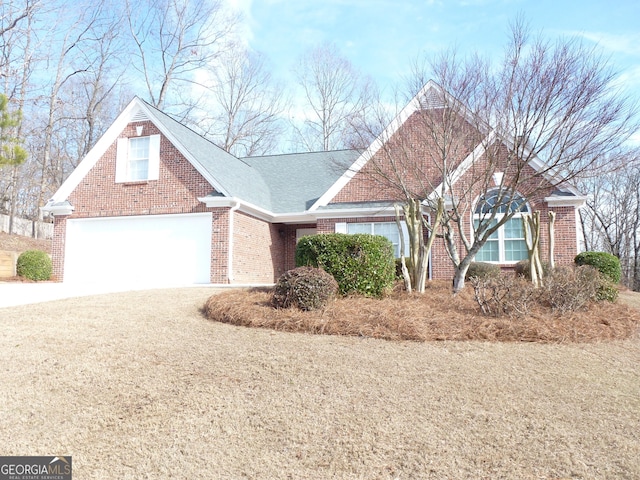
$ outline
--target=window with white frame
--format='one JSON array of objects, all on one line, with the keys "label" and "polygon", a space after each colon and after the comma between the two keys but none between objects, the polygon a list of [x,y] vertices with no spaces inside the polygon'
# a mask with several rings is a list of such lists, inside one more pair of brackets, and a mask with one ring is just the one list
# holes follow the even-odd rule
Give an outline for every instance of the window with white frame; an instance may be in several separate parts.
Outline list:
[{"label": "window with white frame", "polygon": [[[517,194],[512,197],[505,194],[500,195],[499,189],[489,192],[479,200],[474,213],[474,228],[478,228],[481,222],[490,222],[489,227],[493,227],[508,213],[513,213],[513,216],[494,232],[475,256],[475,261],[502,263],[512,263],[528,258],[528,252],[524,236],[524,228],[522,222],[522,214],[529,212],[529,208],[524,198]],[[493,211],[497,212],[493,220],[489,220]]]},{"label": "window with white frame", "polygon": [[151,180],[157,180],[159,177],[159,153],[160,135],[152,135],[150,136],[145,136],[126,138],[119,138],[117,144],[116,177],[116,182],[131,182]]},{"label": "window with white frame", "polygon": [[149,144],[150,137],[129,138],[129,146],[127,166],[127,174],[128,180],[144,180],[148,179],[149,155]]},{"label": "window with white frame", "polygon": [[[400,258],[400,237],[397,225],[395,222],[367,222],[365,223],[348,223],[344,225],[344,233],[353,234],[370,234],[383,236],[391,241],[394,249],[394,254],[396,258]],[[405,243],[405,255],[409,254],[408,234],[405,223],[402,221],[403,232]],[[338,227],[336,231],[340,230]]]}]

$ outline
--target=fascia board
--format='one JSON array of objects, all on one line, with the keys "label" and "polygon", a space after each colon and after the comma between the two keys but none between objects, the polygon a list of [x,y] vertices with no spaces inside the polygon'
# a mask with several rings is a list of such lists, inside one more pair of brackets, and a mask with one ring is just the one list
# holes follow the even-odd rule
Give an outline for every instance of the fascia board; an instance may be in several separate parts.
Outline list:
[{"label": "fascia board", "polygon": [[587,197],[578,195],[579,196],[556,196],[552,195],[543,199],[548,205],[550,207],[572,207],[577,208],[581,207],[586,203]]},{"label": "fascia board", "polygon": [[395,216],[395,210],[392,205],[387,207],[368,207],[356,208],[334,209],[323,211],[315,211],[314,214],[317,218],[343,218],[366,217],[382,217]]},{"label": "fascia board", "polygon": [[198,197],[199,201],[205,204],[206,207],[211,208],[229,207],[232,208],[238,207],[239,211],[249,214],[255,217],[268,222],[273,222],[276,217],[273,213],[235,197],[211,196],[204,197]]},{"label": "fascia board", "polygon": [[95,145],[87,154],[54,194],[49,201],[54,203],[65,201],[112,144],[130,121],[137,108],[144,107],[143,103],[136,96],[125,108],[112,124],[96,143]]},{"label": "fascia board", "polygon": [[209,208],[229,208],[238,207],[238,211],[249,214],[255,217],[270,223],[314,223],[320,218],[343,218],[389,216],[395,216],[395,211],[393,206],[385,207],[375,207],[334,209],[327,211],[313,211],[280,213],[276,214],[244,201],[236,197],[223,197],[199,197],[198,200],[203,203]]},{"label": "fascia board", "polygon": [[40,208],[41,212],[48,213],[54,216],[63,216],[70,215],[74,212],[75,207],[65,201],[66,205],[62,205],[48,204]]}]

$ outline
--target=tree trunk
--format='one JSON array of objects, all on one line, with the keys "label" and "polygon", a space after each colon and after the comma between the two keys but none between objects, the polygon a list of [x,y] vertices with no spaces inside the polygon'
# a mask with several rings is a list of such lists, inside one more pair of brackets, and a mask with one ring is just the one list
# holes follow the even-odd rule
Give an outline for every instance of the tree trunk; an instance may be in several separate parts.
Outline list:
[{"label": "tree trunk", "polygon": [[464,289],[465,285],[465,278],[469,267],[471,262],[470,260],[471,256],[466,256],[464,260],[456,267],[453,280],[453,294],[455,295]]},{"label": "tree trunk", "polygon": [[552,211],[548,211],[549,219],[549,223],[548,227],[549,237],[549,271],[554,270],[555,266],[555,257],[554,259],[555,253],[555,225],[556,213]]},{"label": "tree trunk", "polygon": [[395,210],[396,224],[399,232],[400,246],[400,254],[401,268],[405,289],[408,293],[412,293],[412,286],[410,274],[408,269],[406,265],[405,255],[404,240],[404,233],[402,227],[401,220],[400,208],[398,204],[394,205]]},{"label": "tree trunk", "polygon": [[530,215],[526,214],[522,215],[522,220],[525,238],[525,242],[527,246],[529,261],[530,277],[533,284],[537,289],[542,283],[543,272],[539,252],[540,224],[540,212],[537,211]]},{"label": "tree trunk", "polygon": [[416,290],[421,293],[424,293],[426,286],[426,282],[428,270],[428,262],[431,249],[436,236],[435,232],[437,227],[440,223],[444,213],[444,198],[439,198],[437,203],[435,217],[431,225],[431,231],[426,244],[424,244],[424,236],[420,237],[421,258],[420,259],[421,263],[418,272],[418,282],[416,286]]}]

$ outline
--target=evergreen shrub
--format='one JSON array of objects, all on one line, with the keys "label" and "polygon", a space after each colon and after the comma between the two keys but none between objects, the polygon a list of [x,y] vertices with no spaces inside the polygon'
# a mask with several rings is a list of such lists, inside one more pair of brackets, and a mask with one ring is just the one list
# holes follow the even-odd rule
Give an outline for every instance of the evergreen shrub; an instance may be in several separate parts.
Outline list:
[{"label": "evergreen shrub", "polygon": [[465,276],[465,279],[468,280],[472,278],[484,278],[490,276],[494,276],[499,275],[501,271],[499,265],[483,262],[472,262],[469,267]]},{"label": "evergreen shrub", "polygon": [[586,265],[592,266],[609,279],[615,284],[619,283],[621,278],[621,267],[620,260],[615,256],[606,252],[596,252],[590,251],[588,252],[583,252],[577,255],[574,260],[575,264],[579,266]]},{"label": "evergreen shrub", "polygon": [[18,258],[16,266],[17,274],[31,280],[37,281],[50,280],[52,273],[52,262],[49,256],[46,252],[39,250],[29,250],[22,253]]},{"label": "evergreen shrub", "polygon": [[336,234],[321,234],[302,237],[297,244],[295,257],[297,266],[311,266],[321,268],[334,277],[338,284],[340,295],[346,295],[356,293],[371,297],[381,297],[392,288],[395,276],[395,263],[392,244],[387,238],[378,235],[362,234]]}]

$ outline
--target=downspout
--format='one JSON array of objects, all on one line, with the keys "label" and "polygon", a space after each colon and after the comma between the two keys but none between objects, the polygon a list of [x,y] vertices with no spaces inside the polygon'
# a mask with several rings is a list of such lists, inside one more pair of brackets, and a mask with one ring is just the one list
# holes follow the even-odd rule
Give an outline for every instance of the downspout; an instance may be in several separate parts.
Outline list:
[{"label": "downspout", "polygon": [[229,211],[228,238],[228,282],[229,284],[233,283],[234,278],[233,267],[233,261],[234,239],[234,213],[240,206],[240,201],[235,201],[232,205]]}]

